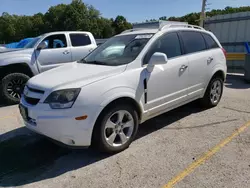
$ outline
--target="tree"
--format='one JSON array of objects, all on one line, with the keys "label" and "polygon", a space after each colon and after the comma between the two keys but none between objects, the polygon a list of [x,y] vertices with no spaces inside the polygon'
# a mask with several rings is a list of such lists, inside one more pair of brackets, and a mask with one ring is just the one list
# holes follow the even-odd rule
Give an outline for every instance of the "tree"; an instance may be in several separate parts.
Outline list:
[{"label": "tree", "polygon": [[46,32],[55,31],[59,31],[64,30],[65,14],[65,13],[67,9],[67,5],[63,4],[58,4],[60,5],[50,7],[48,11],[46,12],[44,16],[44,20],[46,28]]},{"label": "tree", "polygon": [[114,21],[113,24],[114,30],[115,28],[115,33],[118,34],[127,29],[131,29],[132,28],[132,24],[128,22],[127,22],[126,18],[120,15],[118,15]]},{"label": "tree", "polygon": [[99,33],[95,35],[95,37],[100,38],[107,38],[112,37],[115,33],[115,29],[113,26],[112,28],[113,20],[109,19],[111,20],[104,18],[100,18],[97,23],[99,29]]},{"label": "tree", "polygon": [[163,16],[158,19],[160,20],[168,20],[166,16]]},{"label": "tree", "polygon": [[4,12],[0,18],[0,29],[1,33],[0,34],[1,38],[0,39],[1,43],[6,43],[14,39],[15,41],[16,29],[16,22],[14,17],[5,12]]},{"label": "tree", "polygon": [[[39,13],[35,14],[32,16],[25,16],[11,15],[5,12],[0,16],[0,44],[3,43],[15,42],[19,41],[24,38],[29,37],[34,37],[46,32],[57,31],[69,30],[88,31],[93,33],[96,38],[108,38],[125,30],[132,28],[132,24],[128,22],[124,16],[119,15],[114,19],[107,19],[101,16],[101,13],[91,5],[86,4],[81,0],[72,0],[71,4],[59,4],[55,6],[50,7],[45,14]],[[199,13],[191,13],[180,17],[170,17],[168,18],[165,16],[160,17],[159,20],[163,20],[178,21],[187,22],[191,24],[198,25],[199,23]],[[205,14],[210,17],[221,14],[250,11],[250,5],[245,7],[237,7],[239,8],[226,7],[222,10],[218,9],[213,9]],[[145,20],[147,22],[158,21],[155,19]]]},{"label": "tree", "polygon": [[37,36],[45,32],[46,30],[45,22],[44,19],[44,15],[42,13],[38,13],[36,14],[32,17],[31,18],[32,26],[33,24],[32,31],[30,31],[30,36]]},{"label": "tree", "polygon": [[[198,25],[199,25],[199,21],[200,13],[198,12],[194,12],[196,13],[191,13],[183,16],[181,17],[170,17],[167,19],[166,19],[167,17],[165,16],[160,17],[159,19],[162,20],[177,21],[188,22],[189,24]],[[247,7],[237,7],[239,8],[226,7],[223,9],[214,9],[210,11],[206,12],[206,14],[209,18],[210,17],[217,15],[233,13],[240,12],[250,11],[250,6],[245,6]]]}]

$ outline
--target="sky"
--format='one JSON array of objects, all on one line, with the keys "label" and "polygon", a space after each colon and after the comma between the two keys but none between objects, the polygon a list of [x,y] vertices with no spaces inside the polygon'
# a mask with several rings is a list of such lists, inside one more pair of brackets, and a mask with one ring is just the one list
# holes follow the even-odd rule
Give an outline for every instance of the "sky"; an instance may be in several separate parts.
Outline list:
[{"label": "sky", "polygon": [[[199,12],[201,9],[201,4],[202,0],[83,0],[83,2],[92,5],[101,12],[102,16],[108,18],[114,18],[118,15],[123,15],[131,23],[144,21],[147,19],[157,19],[162,16],[182,16],[188,13],[195,12]],[[8,12],[9,14],[26,15],[32,15],[39,12],[45,13],[50,7],[58,4],[63,3],[67,4],[71,2],[71,0],[0,0],[0,15],[4,12]],[[237,7],[242,6],[250,6],[250,0],[207,0],[209,5],[206,7],[209,9],[221,9],[227,6]]]}]

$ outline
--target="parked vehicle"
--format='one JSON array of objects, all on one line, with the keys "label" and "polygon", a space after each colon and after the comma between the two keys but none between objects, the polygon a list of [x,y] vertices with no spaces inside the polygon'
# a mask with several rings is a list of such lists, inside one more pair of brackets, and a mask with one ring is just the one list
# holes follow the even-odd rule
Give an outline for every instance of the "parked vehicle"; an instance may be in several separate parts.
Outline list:
[{"label": "parked vehicle", "polygon": [[93,36],[90,32],[79,32],[74,31],[70,32],[57,32],[47,33],[35,38],[27,44],[26,44],[24,48],[18,49],[5,49],[0,52],[0,79],[1,83],[0,87],[1,93],[5,101],[11,104],[19,103],[22,92],[25,84],[29,78],[40,73],[59,66],[65,64],[78,60],[82,59],[84,57],[90,52],[97,47],[96,42]]},{"label": "parked vehicle", "polygon": [[119,152],[127,148],[136,136],[138,125],[149,119],[192,101],[199,99],[205,107],[215,107],[221,99],[227,69],[226,64],[225,51],[215,36],[210,32],[199,27],[181,23],[164,22],[159,28],[155,29],[140,28],[135,30],[131,29],[111,38],[88,55],[83,60],[54,69],[38,75],[28,81],[19,108],[27,128],[70,146],[88,146],[92,145],[106,152]]}]

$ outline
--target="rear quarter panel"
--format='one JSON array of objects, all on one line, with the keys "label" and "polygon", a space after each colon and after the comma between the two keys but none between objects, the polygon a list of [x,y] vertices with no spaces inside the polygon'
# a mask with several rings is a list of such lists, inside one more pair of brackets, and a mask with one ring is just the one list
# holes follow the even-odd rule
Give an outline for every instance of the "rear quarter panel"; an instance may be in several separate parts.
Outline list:
[{"label": "rear quarter panel", "polygon": [[227,70],[226,59],[223,52],[220,48],[215,49],[211,50],[214,59],[210,67],[208,68],[211,69],[207,72],[209,72],[207,81],[206,85],[206,89],[210,81],[216,72],[221,71],[224,73],[224,81],[226,78]]}]

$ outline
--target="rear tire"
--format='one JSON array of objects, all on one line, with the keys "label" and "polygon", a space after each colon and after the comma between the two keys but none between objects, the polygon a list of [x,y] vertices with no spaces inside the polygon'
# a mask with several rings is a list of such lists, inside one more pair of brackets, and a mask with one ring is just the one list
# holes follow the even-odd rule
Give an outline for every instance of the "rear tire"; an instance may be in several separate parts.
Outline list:
[{"label": "rear tire", "polygon": [[201,105],[206,108],[211,108],[217,106],[221,99],[223,92],[223,81],[221,77],[215,77],[213,78],[212,78],[207,88],[204,96],[201,100]]},{"label": "rear tire", "polygon": [[95,125],[93,133],[92,145],[97,149],[106,153],[117,153],[122,151],[129,147],[129,146],[134,139],[137,133],[138,127],[138,115],[136,111],[132,106],[125,104],[116,104],[109,107],[102,112]]},{"label": "rear tire", "polygon": [[26,83],[29,79],[30,77],[25,74],[21,73],[10,73],[3,78],[1,82],[1,94],[4,100],[4,102],[10,105],[14,104],[18,104],[20,101],[21,95],[23,92],[24,87]]}]

